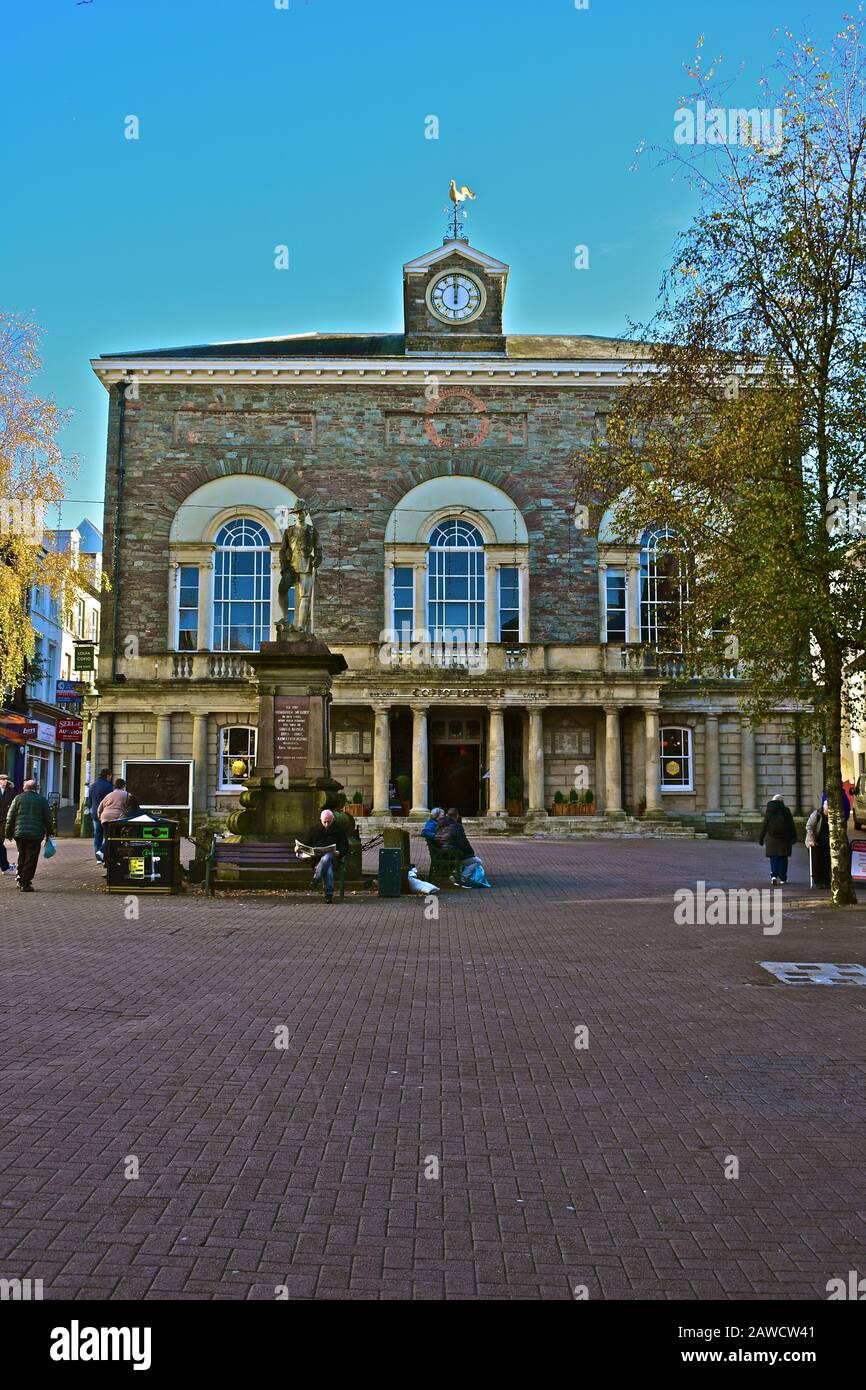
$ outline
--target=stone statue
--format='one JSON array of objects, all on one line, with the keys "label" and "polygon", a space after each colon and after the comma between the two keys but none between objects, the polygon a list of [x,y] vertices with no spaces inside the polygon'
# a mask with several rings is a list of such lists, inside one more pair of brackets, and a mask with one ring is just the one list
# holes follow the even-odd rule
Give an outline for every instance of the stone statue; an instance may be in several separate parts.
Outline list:
[{"label": "stone statue", "polygon": [[[308,514],[304,502],[299,498],[288,518],[289,523],[284,530],[279,554],[281,574],[278,593],[281,617],[277,624],[277,636],[280,641],[290,640],[291,633],[311,633],[312,602],[316,573],[322,560],[318,533]],[[289,625],[289,605],[291,589],[295,589],[295,612],[293,625]]]}]

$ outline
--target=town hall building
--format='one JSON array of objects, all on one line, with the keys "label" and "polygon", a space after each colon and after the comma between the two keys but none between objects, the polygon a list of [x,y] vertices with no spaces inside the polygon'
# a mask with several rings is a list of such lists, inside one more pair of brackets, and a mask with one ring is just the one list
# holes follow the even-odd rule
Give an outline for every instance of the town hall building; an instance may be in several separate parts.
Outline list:
[{"label": "town hall building", "polygon": [[678,582],[657,551],[665,524],[624,544],[612,530],[610,508],[592,506],[575,492],[574,454],[600,430],[639,349],[619,339],[506,333],[503,316],[510,267],[457,236],[402,266],[404,323],[395,334],[329,333],[104,355],[91,364],[110,395],[105,503],[105,564],[113,587],[105,593],[97,693],[88,700],[91,766],[119,770],[123,758],[193,759],[195,816],[220,817],[233,809],[256,758],[256,699],[246,655],[275,637],[281,532],[300,500],[317,528],[323,557],[314,592],[313,630],[348,662],[334,682],[330,734],[333,775],[376,816],[452,805],[493,825],[520,814],[536,828],[561,828],[561,814],[725,825],[754,815],[776,791],[796,810],[812,807],[821,790],[821,761],[787,706],[756,727],[740,712],[740,674],[735,667],[702,684],[672,683],[665,617]]}]

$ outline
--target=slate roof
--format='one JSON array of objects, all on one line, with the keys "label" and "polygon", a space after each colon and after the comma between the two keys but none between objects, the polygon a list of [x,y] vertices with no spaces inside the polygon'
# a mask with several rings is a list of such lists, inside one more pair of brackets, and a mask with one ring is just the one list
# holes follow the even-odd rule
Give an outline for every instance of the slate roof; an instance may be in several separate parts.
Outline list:
[{"label": "slate roof", "polygon": [[[387,358],[405,356],[405,334],[360,334],[315,332],[284,337],[106,353],[99,359],[248,359],[257,358],[270,359],[324,357],[329,358]],[[525,359],[583,360],[635,357],[641,352],[641,344],[629,340],[585,335],[506,335],[506,358]],[[470,357],[476,355],[470,352],[459,355]]]}]

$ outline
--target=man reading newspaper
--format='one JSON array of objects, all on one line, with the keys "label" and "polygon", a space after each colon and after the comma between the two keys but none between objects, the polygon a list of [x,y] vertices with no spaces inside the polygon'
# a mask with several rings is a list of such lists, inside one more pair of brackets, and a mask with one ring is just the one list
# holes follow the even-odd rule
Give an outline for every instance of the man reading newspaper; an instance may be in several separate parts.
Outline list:
[{"label": "man reading newspaper", "polygon": [[333,903],[334,865],[336,860],[347,855],[350,850],[346,833],[336,822],[333,811],[327,809],[322,811],[319,825],[314,826],[309,832],[304,845],[296,841],[296,849],[303,850],[306,846],[318,853],[318,860],[313,876],[313,884],[324,881],[325,903]]}]

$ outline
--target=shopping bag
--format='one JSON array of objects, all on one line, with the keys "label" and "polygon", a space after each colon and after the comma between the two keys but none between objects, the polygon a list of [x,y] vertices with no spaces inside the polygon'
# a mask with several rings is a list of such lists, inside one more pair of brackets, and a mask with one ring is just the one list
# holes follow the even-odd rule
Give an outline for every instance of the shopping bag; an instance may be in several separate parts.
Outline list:
[{"label": "shopping bag", "polygon": [[462,878],[463,883],[470,887],[480,887],[493,888],[486,876],[483,865],[480,861],[469,866],[463,871]]},{"label": "shopping bag", "polygon": [[56,852],[56,845],[49,835],[46,839],[43,853],[43,857],[47,859],[53,856]]}]

